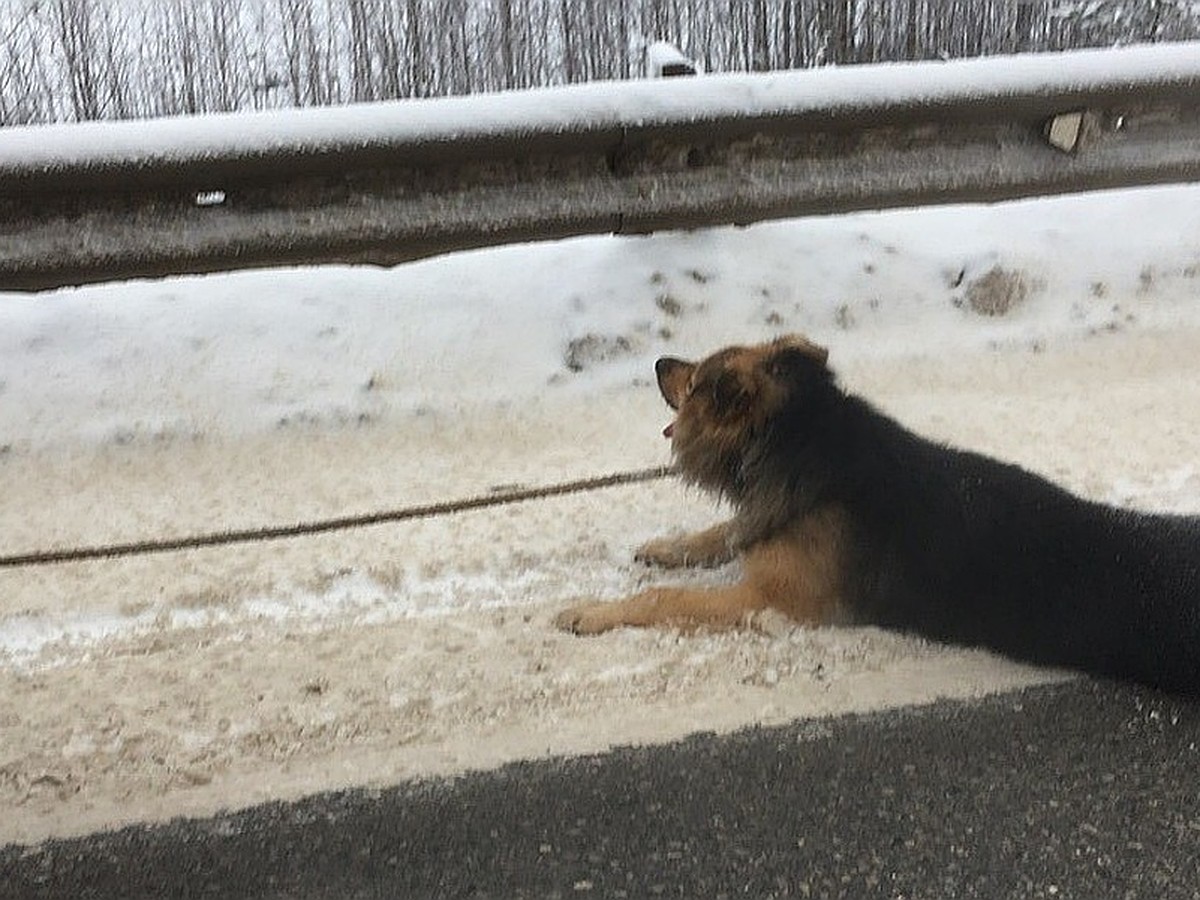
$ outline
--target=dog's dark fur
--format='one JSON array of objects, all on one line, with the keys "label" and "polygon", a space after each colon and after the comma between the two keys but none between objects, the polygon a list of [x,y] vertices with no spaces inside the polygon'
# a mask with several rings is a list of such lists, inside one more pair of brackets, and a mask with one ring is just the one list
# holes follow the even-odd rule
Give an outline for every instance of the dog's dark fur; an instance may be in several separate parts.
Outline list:
[{"label": "dog's dark fur", "polygon": [[732,521],[696,535],[650,542],[639,552],[642,559],[667,565],[706,565],[744,555],[744,580],[728,589],[656,588],[617,603],[584,604],[559,616],[560,626],[585,634],[621,625],[733,626],[758,609],[774,607],[810,624],[861,622],[910,631],[941,641],[985,646],[1017,658],[1137,681],[1180,693],[1200,694],[1200,518],[1139,513],[1088,501],[1014,465],[924,440],[838,386],[822,349],[802,338],[785,338],[768,344],[723,350],[697,365],[665,358],[656,365],[662,393],[679,414],[671,427],[674,454],[683,477],[728,499],[736,510]]}]

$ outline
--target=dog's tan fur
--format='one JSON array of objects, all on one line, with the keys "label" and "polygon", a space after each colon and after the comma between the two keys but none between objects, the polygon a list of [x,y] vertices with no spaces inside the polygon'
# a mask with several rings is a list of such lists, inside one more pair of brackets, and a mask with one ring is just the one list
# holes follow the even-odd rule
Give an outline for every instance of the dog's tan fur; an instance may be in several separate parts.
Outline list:
[{"label": "dog's tan fur", "polygon": [[[816,626],[841,621],[840,589],[843,524],[838,510],[826,509],[814,514],[783,533],[744,549],[742,579],[732,586],[711,588],[655,587],[620,601],[583,603],[560,613],[556,624],[577,634],[594,634],[622,626],[675,626],[688,631],[699,627],[727,628],[745,624],[752,615],[771,607],[799,622]],[[729,557],[728,543],[716,543],[731,527],[727,524],[693,535],[655,540],[641,547],[638,556],[646,562],[672,567],[715,564]]]},{"label": "dog's tan fur", "polygon": [[[654,539],[641,547],[634,556],[642,562],[667,568],[717,566],[742,555],[742,578],[735,585],[714,588],[654,587],[621,601],[584,603],[566,610],[555,620],[559,627],[581,634],[594,634],[622,626],[658,626],[726,628],[744,624],[752,615],[770,607],[810,626],[828,624],[843,620],[842,591],[845,525],[842,509],[821,506],[800,519],[772,527],[773,509],[742,505],[734,519],[694,534]],[[725,491],[725,461],[741,455],[746,435],[772,415],[782,398],[766,367],[772,354],[780,350],[780,341],[758,346],[727,348],[696,364],[662,359],[657,367],[660,390],[669,405],[679,413],[672,427],[675,452],[694,481],[716,492]],[[801,337],[792,337],[787,344],[824,363],[827,351]]]}]

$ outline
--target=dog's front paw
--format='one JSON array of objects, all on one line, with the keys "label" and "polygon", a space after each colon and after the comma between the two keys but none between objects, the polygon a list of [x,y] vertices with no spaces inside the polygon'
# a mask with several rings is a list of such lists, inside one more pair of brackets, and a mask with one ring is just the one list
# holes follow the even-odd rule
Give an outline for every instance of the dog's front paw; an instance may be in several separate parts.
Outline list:
[{"label": "dog's front paw", "polygon": [[699,561],[695,559],[689,541],[680,538],[666,537],[651,540],[640,546],[634,553],[634,560],[649,565],[667,568],[679,568],[696,565]]},{"label": "dog's front paw", "polygon": [[616,603],[598,601],[579,604],[565,609],[554,618],[554,625],[560,629],[579,635],[596,635],[612,629],[622,624],[619,617],[614,615]]},{"label": "dog's front paw", "polygon": [[648,541],[635,552],[635,559],[647,564],[670,568],[718,566],[730,561],[734,555],[733,529],[731,523],[724,523],[696,533],[664,537]]}]

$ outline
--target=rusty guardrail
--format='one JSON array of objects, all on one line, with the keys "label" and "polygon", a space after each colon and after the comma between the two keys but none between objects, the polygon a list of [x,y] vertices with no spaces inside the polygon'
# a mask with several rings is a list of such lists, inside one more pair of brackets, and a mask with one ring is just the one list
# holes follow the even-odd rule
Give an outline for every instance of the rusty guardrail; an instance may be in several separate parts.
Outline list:
[{"label": "rusty guardrail", "polygon": [[270,266],[328,263],[394,264],[453,250],[593,233],[635,233],[877,208],[969,201],[989,202],[1037,195],[1200,179],[1200,42],[1020,57],[605,84],[320,110],[0,130],[0,290],[35,290],[97,281]]}]

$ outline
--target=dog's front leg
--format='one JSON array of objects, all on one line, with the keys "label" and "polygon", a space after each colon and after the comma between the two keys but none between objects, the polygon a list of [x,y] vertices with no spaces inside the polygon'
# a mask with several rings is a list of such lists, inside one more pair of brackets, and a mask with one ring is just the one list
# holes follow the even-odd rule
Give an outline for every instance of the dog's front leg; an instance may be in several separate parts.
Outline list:
[{"label": "dog's front leg", "polygon": [[556,617],[555,624],[560,628],[581,635],[597,634],[622,626],[641,627],[664,626],[690,630],[703,627],[722,629],[744,625],[751,615],[769,605],[768,598],[751,584],[742,583],[728,587],[707,588],[663,587],[651,588],[621,601],[601,601],[585,603],[566,609]]},{"label": "dog's front leg", "polygon": [[725,522],[699,532],[678,536],[670,536],[652,540],[642,545],[635,553],[635,560],[648,564],[669,568],[698,567],[715,567],[731,561],[736,554],[733,522]]},{"label": "dog's front leg", "polygon": [[709,588],[656,587],[619,601],[583,603],[567,609],[554,620],[559,627],[578,634],[596,634],[623,626],[671,626],[685,629],[734,627],[745,624],[750,616],[766,608],[775,608],[799,623],[818,626],[841,620],[841,521],[836,510],[820,512],[775,537],[745,549],[742,580],[735,585]]}]

